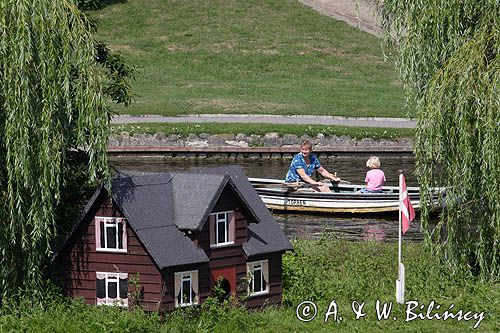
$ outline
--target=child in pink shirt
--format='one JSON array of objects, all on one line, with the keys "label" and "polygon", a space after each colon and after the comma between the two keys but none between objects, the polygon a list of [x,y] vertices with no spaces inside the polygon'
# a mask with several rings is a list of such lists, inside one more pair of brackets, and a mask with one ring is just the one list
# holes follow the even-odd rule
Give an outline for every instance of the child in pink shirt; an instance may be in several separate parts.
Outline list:
[{"label": "child in pink shirt", "polygon": [[361,189],[361,193],[382,193],[382,187],[386,180],[384,172],[380,168],[380,161],[378,157],[373,156],[368,159],[366,166],[372,169],[368,171],[365,178],[366,186],[365,188]]}]

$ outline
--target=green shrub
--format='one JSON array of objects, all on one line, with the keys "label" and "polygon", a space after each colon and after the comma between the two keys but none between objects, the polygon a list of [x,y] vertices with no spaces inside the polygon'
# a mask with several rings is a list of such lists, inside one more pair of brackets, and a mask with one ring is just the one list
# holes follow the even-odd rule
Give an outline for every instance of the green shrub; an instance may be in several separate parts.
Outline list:
[{"label": "green shrub", "polygon": [[[441,321],[417,321],[410,323],[404,323],[404,306],[395,305],[393,312],[399,321],[378,321],[373,312],[375,300],[379,299],[383,302],[394,302],[397,256],[397,243],[350,242],[333,238],[326,234],[318,240],[293,240],[295,251],[283,256],[283,296],[284,306],[266,306],[261,309],[249,311],[236,298],[210,297],[201,306],[178,309],[166,314],[162,321],[157,313],[146,313],[140,309],[129,310],[117,307],[86,305],[82,299],[65,298],[53,287],[47,287],[47,293],[41,302],[34,303],[28,296],[19,296],[14,300],[4,301],[0,309],[0,332],[203,332],[262,332],[345,331],[381,331],[461,332],[468,331],[472,326],[471,322]],[[452,275],[438,260],[427,253],[421,244],[405,243],[403,249],[403,258],[406,268],[406,300],[415,300],[428,304],[432,299],[447,308],[449,304],[455,304],[455,308],[471,311],[484,311],[485,317],[478,331],[494,332],[500,319],[500,289],[498,284],[487,284],[470,276]],[[330,301],[335,299],[345,320],[340,323],[324,323],[320,315],[312,322],[302,323],[295,316],[295,307],[305,299],[316,301],[319,311],[326,309]],[[366,302],[367,317],[362,320],[355,321],[350,310],[352,300]]]}]

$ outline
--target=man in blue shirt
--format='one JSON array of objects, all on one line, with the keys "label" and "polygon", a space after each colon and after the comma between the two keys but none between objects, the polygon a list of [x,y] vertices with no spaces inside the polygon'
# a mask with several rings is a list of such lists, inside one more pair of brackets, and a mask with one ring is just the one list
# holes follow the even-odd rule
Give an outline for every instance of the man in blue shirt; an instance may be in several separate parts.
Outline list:
[{"label": "man in blue shirt", "polygon": [[324,178],[329,179],[335,182],[340,182],[340,178],[335,176],[323,168],[319,160],[316,155],[312,154],[312,145],[309,140],[304,140],[301,145],[301,151],[299,154],[295,155],[291,163],[285,179],[285,183],[295,182],[299,182],[301,181],[309,184],[312,189],[323,192],[330,192],[329,187],[324,185],[322,182],[316,181],[311,177],[316,169]]}]

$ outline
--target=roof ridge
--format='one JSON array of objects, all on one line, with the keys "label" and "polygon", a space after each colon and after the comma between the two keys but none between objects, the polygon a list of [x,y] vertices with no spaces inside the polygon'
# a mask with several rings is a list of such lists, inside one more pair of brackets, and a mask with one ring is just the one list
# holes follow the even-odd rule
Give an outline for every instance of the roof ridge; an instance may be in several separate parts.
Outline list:
[{"label": "roof ridge", "polygon": [[172,224],[173,225],[166,225],[150,227],[138,228],[133,228],[137,231],[145,230],[158,229],[165,228],[169,228],[171,227],[176,228],[178,229],[176,225]]}]

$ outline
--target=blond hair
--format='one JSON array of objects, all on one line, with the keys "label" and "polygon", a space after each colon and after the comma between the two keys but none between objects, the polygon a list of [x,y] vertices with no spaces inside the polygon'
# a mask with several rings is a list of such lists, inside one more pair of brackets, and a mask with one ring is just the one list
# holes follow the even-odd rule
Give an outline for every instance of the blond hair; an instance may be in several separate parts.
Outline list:
[{"label": "blond hair", "polygon": [[376,169],[380,168],[381,163],[380,162],[379,158],[377,156],[373,156],[369,158],[366,163],[366,166],[372,169]]},{"label": "blond hair", "polygon": [[312,149],[312,143],[308,140],[304,140],[301,144],[301,148],[308,147],[311,151]]}]

